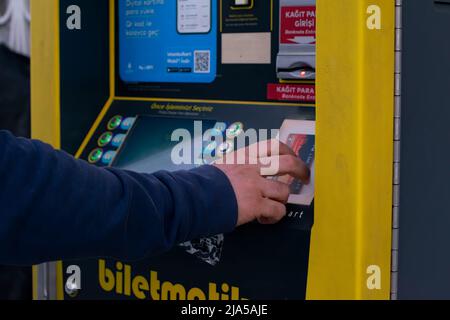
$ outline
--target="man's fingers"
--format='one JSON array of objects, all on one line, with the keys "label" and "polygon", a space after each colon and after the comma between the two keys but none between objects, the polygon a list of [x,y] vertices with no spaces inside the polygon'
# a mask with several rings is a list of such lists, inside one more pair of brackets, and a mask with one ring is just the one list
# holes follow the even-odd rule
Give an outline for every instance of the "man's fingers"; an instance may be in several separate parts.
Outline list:
[{"label": "man's fingers", "polygon": [[[257,148],[258,146],[258,152],[257,157],[267,157],[281,155],[291,155],[295,156],[295,154],[291,148],[290,148],[285,144],[276,139],[272,139],[272,140],[263,141],[258,143]],[[251,154],[249,155],[255,157],[255,155]],[[250,149],[253,147],[251,146],[248,148]]]},{"label": "man's fingers", "polygon": [[279,155],[289,155],[296,156],[295,152],[287,145],[279,141],[279,151],[280,149]]},{"label": "man's fingers", "polygon": [[264,197],[284,203],[287,203],[290,193],[290,189],[288,185],[284,183],[263,178],[262,177],[261,182],[262,193]]},{"label": "man's fingers", "polygon": [[258,218],[258,221],[262,224],[274,224],[280,221],[286,214],[286,206],[283,204],[279,202],[267,199],[264,199],[262,202],[261,214]]},{"label": "man's fingers", "polygon": [[300,180],[306,184],[310,182],[310,177],[311,173],[310,170],[303,161],[299,158],[295,156],[287,155],[281,155],[268,158],[260,159],[260,161],[263,165],[260,166],[265,169],[265,176],[277,176],[290,175],[290,176]]},{"label": "man's fingers", "polygon": [[275,156],[286,155],[295,156],[295,153],[285,144],[276,139],[273,139],[253,144],[245,148],[239,149],[233,152],[226,154],[221,155],[220,159],[216,160],[215,163],[224,164],[255,165],[262,166],[266,165],[263,159],[267,159]]},{"label": "man's fingers", "polygon": [[280,160],[278,174],[279,176],[288,174],[289,175],[300,180],[305,183],[309,183],[310,181],[311,171],[301,159],[295,156],[291,156],[285,155],[287,156],[279,156]]}]

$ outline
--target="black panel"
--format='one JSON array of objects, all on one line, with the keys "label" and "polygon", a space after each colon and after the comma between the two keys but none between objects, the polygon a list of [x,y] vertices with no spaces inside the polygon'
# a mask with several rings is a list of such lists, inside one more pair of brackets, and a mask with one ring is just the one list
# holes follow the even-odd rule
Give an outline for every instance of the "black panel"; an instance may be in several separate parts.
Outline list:
[{"label": "black panel", "polygon": [[[100,1],[84,0],[60,0],[60,30],[61,80],[61,132],[62,148],[72,154],[76,152],[109,96],[109,2],[105,0]],[[70,5],[78,5],[81,9],[81,30],[69,30],[66,26],[66,21],[69,16],[66,11]]]},{"label": "black panel", "polygon": [[[223,283],[239,288],[240,298],[259,299],[305,299],[307,280],[311,229],[314,221],[314,203],[308,207],[288,205],[288,212],[304,212],[301,217],[289,216],[276,226],[263,226],[255,223],[238,229],[225,237],[220,263],[214,267],[187,253],[182,249],[176,248],[167,253],[157,257],[149,257],[141,261],[129,263],[131,279],[139,275],[149,279],[151,271],[157,272],[159,282],[169,281],[175,284],[181,284],[187,291],[194,287],[200,288],[206,295],[209,291],[209,283],[214,283],[220,288]],[[264,129],[278,129],[285,119],[315,120],[315,109],[310,107],[282,107],[275,105],[258,106],[254,105],[231,105],[215,103],[195,103],[197,107],[212,107],[211,111],[199,112],[172,112],[151,109],[154,104],[189,105],[189,103],[176,103],[133,101],[115,101],[105,116],[82,154],[81,158],[87,160],[91,151],[99,148],[98,141],[101,135],[108,131],[108,121],[118,115],[124,119],[141,115],[180,117],[187,119],[212,119],[228,122],[242,121],[247,128]],[[119,292],[107,292],[101,285],[101,274],[98,260],[64,262],[65,268],[72,264],[79,265],[83,271],[82,289],[74,299],[131,299],[136,298],[133,294],[129,295]],[[117,271],[115,260],[108,259],[105,267],[116,275]],[[114,135],[125,134],[129,131],[120,127],[110,130]],[[102,147],[103,152],[117,151],[118,146],[109,145]],[[150,299],[147,289],[146,299]],[[104,166],[100,160],[97,165]],[[72,299],[67,294],[65,299]],[[67,280],[66,274],[63,281]]]},{"label": "black panel", "polygon": [[449,1],[418,0],[414,1],[403,1],[404,11],[403,62],[401,176],[399,273],[399,299],[450,299],[450,253],[448,249],[450,242],[450,137],[449,123],[450,119],[450,5]]}]

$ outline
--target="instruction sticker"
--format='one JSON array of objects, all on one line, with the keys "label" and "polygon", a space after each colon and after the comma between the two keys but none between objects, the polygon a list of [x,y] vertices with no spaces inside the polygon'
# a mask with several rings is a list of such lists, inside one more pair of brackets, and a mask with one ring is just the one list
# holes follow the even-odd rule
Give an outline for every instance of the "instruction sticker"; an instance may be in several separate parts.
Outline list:
[{"label": "instruction sticker", "polygon": [[282,101],[301,102],[315,102],[316,97],[315,94],[315,84],[268,84],[268,91],[267,98],[270,100]]},{"label": "instruction sticker", "polygon": [[314,45],[316,42],[316,6],[289,6],[281,8],[281,33],[280,38],[282,44]]}]

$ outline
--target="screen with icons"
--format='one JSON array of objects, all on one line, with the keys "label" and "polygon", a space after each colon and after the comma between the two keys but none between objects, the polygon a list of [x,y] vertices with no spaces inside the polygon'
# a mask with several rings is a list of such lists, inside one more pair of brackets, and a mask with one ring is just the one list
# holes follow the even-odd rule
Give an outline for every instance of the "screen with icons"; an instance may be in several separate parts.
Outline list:
[{"label": "screen with icons", "polygon": [[229,123],[212,120],[198,120],[178,118],[169,118],[154,116],[140,116],[136,120],[111,165],[115,167],[143,173],[152,173],[159,170],[175,171],[180,170],[188,170],[200,165],[213,163],[218,157],[234,151],[236,145],[235,140],[243,132],[244,124],[240,122]]}]

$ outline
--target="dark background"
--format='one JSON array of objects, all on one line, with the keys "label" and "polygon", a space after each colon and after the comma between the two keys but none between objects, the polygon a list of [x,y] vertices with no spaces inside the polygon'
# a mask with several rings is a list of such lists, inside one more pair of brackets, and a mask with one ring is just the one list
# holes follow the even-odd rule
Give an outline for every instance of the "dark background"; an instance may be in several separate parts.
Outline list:
[{"label": "dark background", "polygon": [[[29,58],[16,54],[12,52],[4,46],[0,44],[0,130],[8,130],[17,136],[24,137],[30,137],[30,63]],[[0,266],[0,300],[14,300],[18,299],[31,300],[32,294],[31,268],[8,267]]]},{"label": "dark background", "polygon": [[450,1],[403,1],[403,41],[402,82],[401,155],[400,218],[398,299],[450,299],[450,256],[449,252],[450,238],[450,172],[449,168],[450,114],[450,65],[449,61],[450,53]]}]

